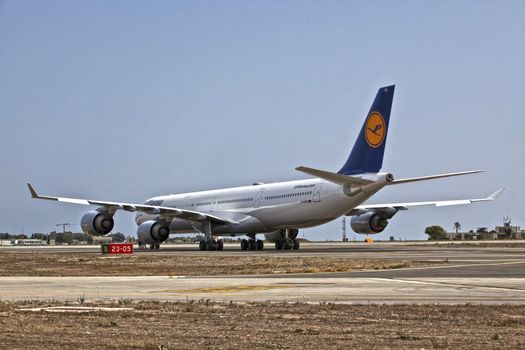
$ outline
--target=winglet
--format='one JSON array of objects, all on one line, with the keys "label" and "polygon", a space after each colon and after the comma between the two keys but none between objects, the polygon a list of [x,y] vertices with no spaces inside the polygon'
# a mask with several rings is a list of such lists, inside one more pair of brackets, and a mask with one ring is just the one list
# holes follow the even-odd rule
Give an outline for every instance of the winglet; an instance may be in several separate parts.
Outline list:
[{"label": "winglet", "polygon": [[500,188],[500,189],[493,193],[486,198],[489,200],[494,200],[506,189],[504,188]]},{"label": "winglet", "polygon": [[39,198],[39,196],[35,190],[30,183],[27,183],[27,185],[31,194],[31,197],[34,198]]}]

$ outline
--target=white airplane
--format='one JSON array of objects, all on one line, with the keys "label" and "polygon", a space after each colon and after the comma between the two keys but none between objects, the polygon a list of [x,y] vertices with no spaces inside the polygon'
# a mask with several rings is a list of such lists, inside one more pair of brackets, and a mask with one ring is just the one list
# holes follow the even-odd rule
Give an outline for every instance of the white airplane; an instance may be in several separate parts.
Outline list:
[{"label": "white airplane", "polygon": [[39,195],[28,182],[32,198],[51,200],[67,203],[99,206],[96,210],[87,213],[81,219],[81,227],[85,233],[96,236],[108,235],[114,227],[113,216],[117,210],[136,212],[137,234],[140,244],[149,244],[151,249],[155,249],[172,234],[202,233],[206,238],[199,243],[200,250],[223,250],[223,241],[213,236],[245,235],[249,238],[241,240],[241,250],[263,250],[263,240],[256,240],[256,234],[263,233],[268,241],[275,242],[276,249],[299,249],[299,243],[296,238],[300,229],[321,225],[345,215],[351,217],[351,228],[359,234],[377,234],[385,229],[389,220],[400,210],[406,210],[411,207],[429,205],[440,206],[461,205],[494,200],[504,189],[499,190],[485,198],[404,203],[362,204],[384,187],[399,184],[483,172],[477,170],[402,179],[395,179],[391,173],[380,173],[386,141],[395,85],[380,88],[347,161],[337,173],[300,166],[295,169],[314,177],[309,179],[268,184],[259,183],[249,186],[180,194],[164,195],[148,199],[144,204],[125,203]]}]

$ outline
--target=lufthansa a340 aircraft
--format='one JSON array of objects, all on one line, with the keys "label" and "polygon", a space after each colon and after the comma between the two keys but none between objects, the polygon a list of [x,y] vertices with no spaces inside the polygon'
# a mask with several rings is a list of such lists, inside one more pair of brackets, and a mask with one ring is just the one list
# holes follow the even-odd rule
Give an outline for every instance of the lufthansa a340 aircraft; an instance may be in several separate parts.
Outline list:
[{"label": "lufthansa a340 aircraft", "polygon": [[300,229],[321,225],[344,215],[351,216],[351,227],[355,232],[363,234],[375,234],[383,231],[392,217],[400,210],[406,210],[411,207],[428,205],[441,206],[459,205],[494,200],[503,188],[485,198],[403,203],[375,204],[362,204],[384,187],[412,182],[477,173],[482,171],[477,170],[402,179],[395,179],[391,173],[379,173],[382,166],[395,85],[380,88],[373,103],[347,161],[337,173],[302,166],[295,169],[313,177],[309,179],[268,184],[259,183],[249,186],[180,194],[164,195],[149,199],[143,204],[138,204],[47,196],[39,195],[29,183],[28,187],[33,198],[51,200],[67,203],[98,206],[96,210],[86,213],[81,220],[81,227],[85,233],[96,236],[108,235],[114,227],[113,216],[117,210],[136,212],[137,234],[140,244],[149,244],[151,249],[157,249],[171,234],[202,233],[206,238],[199,243],[200,250],[223,250],[223,241],[213,237],[229,235],[233,236],[244,235],[249,238],[241,240],[241,250],[263,250],[263,240],[256,240],[256,234],[264,234],[267,241],[274,242],[277,249],[299,249],[299,243],[296,238]]}]

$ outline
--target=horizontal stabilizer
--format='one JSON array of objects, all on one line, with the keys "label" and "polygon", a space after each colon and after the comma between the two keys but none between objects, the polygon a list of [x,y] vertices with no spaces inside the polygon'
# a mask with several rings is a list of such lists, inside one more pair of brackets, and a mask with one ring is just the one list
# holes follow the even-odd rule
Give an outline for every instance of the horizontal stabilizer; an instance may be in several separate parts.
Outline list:
[{"label": "horizontal stabilizer", "polygon": [[441,178],[466,175],[484,172],[484,170],[472,170],[474,171],[469,171],[450,173],[434,175],[418,177],[402,179],[397,179],[390,183],[391,185],[398,184],[414,182],[423,181]]},{"label": "horizontal stabilizer", "polygon": [[367,185],[375,182],[373,181],[367,180],[356,177],[325,171],[307,167],[301,166],[296,168],[298,171],[326,180],[326,181],[341,185],[345,185],[346,184],[360,186]]}]

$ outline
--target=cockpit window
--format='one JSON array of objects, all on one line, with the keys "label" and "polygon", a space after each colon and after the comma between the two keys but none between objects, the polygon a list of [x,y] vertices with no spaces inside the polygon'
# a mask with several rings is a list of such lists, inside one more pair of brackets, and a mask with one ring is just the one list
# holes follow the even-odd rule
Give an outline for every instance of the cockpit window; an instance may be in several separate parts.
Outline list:
[{"label": "cockpit window", "polygon": [[149,200],[144,203],[146,205],[157,206],[161,206],[163,202],[163,200]]}]

